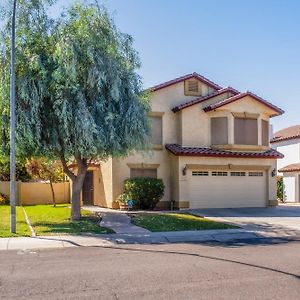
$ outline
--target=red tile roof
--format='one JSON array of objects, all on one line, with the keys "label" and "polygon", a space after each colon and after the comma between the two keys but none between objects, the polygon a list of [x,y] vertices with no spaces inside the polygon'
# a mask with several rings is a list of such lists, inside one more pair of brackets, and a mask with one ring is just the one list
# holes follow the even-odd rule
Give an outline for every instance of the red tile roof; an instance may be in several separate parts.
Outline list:
[{"label": "red tile roof", "polygon": [[273,149],[270,149],[266,151],[262,152],[245,152],[231,151],[214,149],[210,148],[192,147],[184,147],[177,144],[168,144],[164,147],[172,153],[177,156],[189,156],[212,157],[221,157],[244,158],[267,158],[271,159],[278,158],[283,158],[284,155]]},{"label": "red tile roof", "polygon": [[296,164],[291,164],[284,167],[280,169],[279,168],[279,172],[283,172],[281,173],[287,172],[291,172],[300,171],[300,163],[294,163]]},{"label": "red tile roof", "polygon": [[235,95],[239,93],[238,91],[231,87],[228,87],[221,89],[209,95],[196,98],[196,99],[189,101],[172,108],[172,110],[174,113],[179,111],[185,108],[189,107],[193,105],[198,104],[212,98],[227,92],[230,92],[234,94]]},{"label": "red tile roof", "polygon": [[204,109],[205,112],[209,112],[210,111],[218,108],[233,102],[241,99],[247,96],[249,96],[253,98],[259,102],[263,104],[277,112],[278,115],[282,114],[285,112],[283,110],[267,101],[260,97],[248,91],[236,95],[227,99],[219,101],[219,102],[209,105],[206,107]]},{"label": "red tile roof", "polygon": [[281,130],[273,134],[273,137],[271,141],[269,142],[273,143],[286,140],[290,140],[300,138],[300,125],[295,125]]},{"label": "red tile roof", "polygon": [[195,72],[194,73],[188,74],[177,78],[160,84],[152,87],[149,89],[152,91],[156,91],[158,90],[169,86],[183,81],[191,78],[195,78],[213,88],[219,90],[217,89],[221,89],[222,87],[213,82],[201,75]]}]

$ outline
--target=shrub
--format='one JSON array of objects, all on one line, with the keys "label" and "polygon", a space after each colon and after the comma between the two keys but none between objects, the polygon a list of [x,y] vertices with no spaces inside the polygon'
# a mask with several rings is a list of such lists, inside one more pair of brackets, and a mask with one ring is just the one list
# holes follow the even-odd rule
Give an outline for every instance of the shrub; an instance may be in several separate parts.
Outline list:
[{"label": "shrub", "polygon": [[138,178],[129,179],[125,180],[124,185],[124,190],[125,194],[127,194],[130,199],[134,200],[134,202],[139,208],[144,209],[154,209],[156,205],[164,195],[164,184],[162,180],[163,179],[159,179],[147,177],[136,177]]},{"label": "shrub", "polygon": [[117,199],[117,202],[120,204],[127,204],[127,202],[129,198],[127,194],[123,193],[124,194],[119,195]]},{"label": "shrub", "polygon": [[8,196],[2,193],[0,193],[0,205],[8,205],[10,203],[9,198]]},{"label": "shrub", "polygon": [[285,193],[285,189],[283,181],[283,177],[281,176],[277,176],[277,199],[280,199],[282,202],[284,199]]}]

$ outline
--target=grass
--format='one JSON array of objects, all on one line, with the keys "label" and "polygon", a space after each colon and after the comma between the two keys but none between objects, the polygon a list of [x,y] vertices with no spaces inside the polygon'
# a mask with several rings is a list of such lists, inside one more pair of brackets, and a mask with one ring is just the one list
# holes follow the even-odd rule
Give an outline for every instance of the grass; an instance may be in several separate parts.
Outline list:
[{"label": "grass", "polygon": [[213,221],[200,217],[189,214],[177,213],[168,213],[164,214],[150,213],[148,214],[137,214],[132,216],[132,223],[136,225],[144,228],[149,230],[153,232],[170,231],[181,231],[198,230],[221,229],[232,229],[237,227],[230,225]]},{"label": "grass", "polygon": [[17,207],[16,210],[16,217],[17,221],[16,228],[17,233],[15,234],[11,234],[10,229],[10,206],[6,205],[1,205],[0,208],[0,236],[1,238],[5,237],[20,236],[31,236],[31,233],[28,226],[27,225],[24,214],[22,208],[23,207]]},{"label": "grass", "polygon": [[82,218],[80,221],[70,221],[70,210],[69,205],[57,205],[55,208],[51,205],[37,205],[33,206],[28,206],[24,207],[32,226],[36,232],[38,236],[44,235],[69,234],[78,235],[82,233],[93,233],[97,234],[110,233],[114,233],[114,231],[108,228],[101,227],[98,225],[100,221],[99,217],[96,216],[89,212],[90,211],[81,210]]}]

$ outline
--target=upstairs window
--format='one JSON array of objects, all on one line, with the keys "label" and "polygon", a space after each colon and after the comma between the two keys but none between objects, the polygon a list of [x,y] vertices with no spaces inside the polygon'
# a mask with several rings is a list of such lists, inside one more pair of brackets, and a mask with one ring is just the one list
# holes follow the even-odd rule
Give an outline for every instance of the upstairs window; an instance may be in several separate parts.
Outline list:
[{"label": "upstairs window", "polygon": [[258,124],[257,119],[247,118],[241,118],[235,117],[234,120],[234,142],[235,144],[248,145],[258,145]]},{"label": "upstairs window", "polygon": [[190,96],[197,96],[201,94],[201,86],[199,81],[194,79],[189,79],[191,80],[186,80],[184,83],[185,95]]},{"label": "upstairs window", "polygon": [[150,116],[151,128],[151,141],[153,145],[162,145],[163,141],[162,140],[162,116]]}]

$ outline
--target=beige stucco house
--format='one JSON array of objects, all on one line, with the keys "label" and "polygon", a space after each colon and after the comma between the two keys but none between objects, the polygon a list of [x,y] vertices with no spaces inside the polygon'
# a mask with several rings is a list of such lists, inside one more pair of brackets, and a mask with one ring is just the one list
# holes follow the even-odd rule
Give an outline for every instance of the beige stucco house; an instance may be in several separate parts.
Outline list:
[{"label": "beige stucco house", "polygon": [[116,200],[123,190],[123,183],[126,178],[141,176],[148,176],[162,178],[165,185],[165,194],[157,208],[171,208],[171,201],[175,208],[250,207],[263,207],[276,204],[276,160],[283,155],[269,147],[269,119],[284,113],[281,109],[250,92],[240,92],[230,87],[223,88],[197,73],[193,73],[152,87],[151,102],[152,111],[149,116],[152,123],[152,133],[153,149],[148,153],[135,153],[123,159],[111,159],[104,163],[91,165],[83,189],[83,203],[115,208],[119,207]]}]

